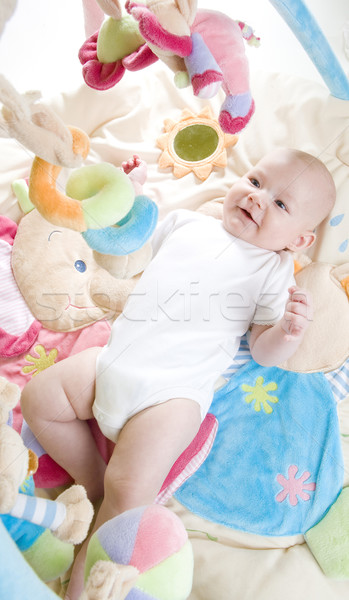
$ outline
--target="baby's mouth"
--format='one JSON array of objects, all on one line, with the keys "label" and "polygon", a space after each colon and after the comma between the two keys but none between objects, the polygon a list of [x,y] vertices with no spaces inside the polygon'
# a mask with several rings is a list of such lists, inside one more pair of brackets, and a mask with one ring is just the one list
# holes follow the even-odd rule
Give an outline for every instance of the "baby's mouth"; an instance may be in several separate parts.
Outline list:
[{"label": "baby's mouth", "polygon": [[255,221],[252,216],[250,212],[243,208],[240,208],[240,209],[245,217],[249,220],[253,222],[254,224],[255,222]]}]

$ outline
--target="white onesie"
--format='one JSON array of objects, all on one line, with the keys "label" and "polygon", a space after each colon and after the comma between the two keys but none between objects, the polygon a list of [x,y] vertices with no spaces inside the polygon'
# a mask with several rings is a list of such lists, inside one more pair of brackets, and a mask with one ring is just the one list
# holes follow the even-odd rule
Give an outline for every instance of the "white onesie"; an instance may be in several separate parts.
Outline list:
[{"label": "white onesie", "polygon": [[248,329],[251,323],[273,324],[282,318],[288,294],[288,287],[293,284],[293,262],[289,253],[282,251],[278,253],[260,248],[234,237],[225,230],[220,220],[182,209],[171,212],[160,224],[153,237],[153,259],[142,275],[133,292],[128,299],[123,312],[114,322],[109,342],[102,350],[97,360],[96,394],[93,411],[103,433],[115,442],[119,431],[130,417],[147,407],[175,398],[188,398],[200,403],[202,420],[211,405],[216,379],[232,364],[241,337]]}]

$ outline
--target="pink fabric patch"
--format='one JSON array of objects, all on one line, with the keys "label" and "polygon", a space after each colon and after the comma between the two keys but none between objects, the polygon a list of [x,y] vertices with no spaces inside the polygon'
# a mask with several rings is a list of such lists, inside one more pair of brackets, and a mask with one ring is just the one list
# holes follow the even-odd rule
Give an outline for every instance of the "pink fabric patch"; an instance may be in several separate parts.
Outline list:
[{"label": "pink fabric patch", "polygon": [[[39,344],[44,348],[46,355],[53,349],[57,349],[58,353],[55,362],[62,360],[87,348],[94,346],[102,346],[106,344],[110,334],[110,326],[108,322],[104,321],[98,321],[85,328],[72,332],[55,332],[42,328],[39,333],[37,339],[27,352],[8,358],[0,357],[0,375],[4,377],[9,381],[18,384],[21,390],[36,372],[35,364],[30,357],[38,358],[38,354],[35,349]],[[18,405],[14,410],[14,422],[13,426],[17,431],[21,431],[22,419],[20,408]],[[33,370],[23,372],[23,367],[30,367],[32,364]]]},{"label": "pink fabric patch", "polygon": [[228,112],[224,110],[220,112],[219,119],[219,123],[221,128],[223,132],[231,134],[236,134],[240,132],[248,123],[255,110],[255,104],[253,100],[249,111],[245,117],[239,116],[233,118]]},{"label": "pink fabric patch", "polygon": [[187,534],[182,524],[176,515],[164,507],[157,505],[153,505],[146,508],[144,512],[140,523],[133,553],[129,564],[134,566],[142,573],[162,562],[171,555],[179,551],[187,541]]},{"label": "pink fabric patch", "polygon": [[0,358],[11,358],[29,350],[37,338],[42,327],[41,323],[35,320],[30,326],[29,329],[19,336],[15,335],[12,335],[0,328]]},{"label": "pink fabric patch", "polygon": [[[161,488],[160,494],[174,482],[185,470],[187,466],[195,457],[199,455],[206,442],[213,432],[213,440],[214,439],[217,427],[217,421],[214,415],[208,413],[203,421],[197,434],[191,443],[183,453],[179,457],[172,467]],[[192,471],[191,474],[202,464],[203,460],[201,460]],[[208,452],[204,454],[206,459]],[[210,446],[211,449],[213,441]],[[184,479],[180,482],[183,483]]]},{"label": "pink fabric patch", "polygon": [[51,489],[58,486],[72,484],[73,480],[65,470],[61,467],[48,455],[44,454],[39,459],[38,471],[33,475],[34,482],[36,487],[39,488]]},{"label": "pink fabric patch", "polygon": [[208,70],[201,74],[199,73],[193,76],[191,81],[193,89],[194,95],[198,95],[202,89],[209,85],[213,83],[221,82],[223,80],[223,76],[220,72],[213,70]]},{"label": "pink fabric patch", "polygon": [[310,476],[310,472],[306,471],[297,478],[298,468],[296,465],[291,465],[288,470],[288,479],[281,474],[278,474],[276,479],[283,489],[276,497],[277,502],[284,502],[288,495],[290,505],[295,507],[298,503],[298,495],[301,500],[306,501],[310,500],[310,495],[304,490],[315,491],[317,483],[313,482],[306,483]]},{"label": "pink fabric patch", "polygon": [[[53,348],[58,351],[55,362],[62,360],[87,348],[94,346],[103,346],[107,343],[110,333],[110,324],[105,321],[98,321],[82,329],[72,332],[55,332],[42,328],[36,340],[26,352],[9,358],[0,357],[0,375],[4,377],[9,381],[18,384],[21,390],[36,372],[35,365],[31,358],[38,358],[37,346],[42,346],[47,356]],[[69,475],[51,459],[48,455],[44,454],[39,461],[39,469],[34,476],[35,486],[47,488],[65,484],[71,481]],[[96,424],[92,420],[91,429],[102,457],[106,460],[111,454],[113,445],[102,434]],[[13,411],[13,427],[16,431],[21,432],[23,419],[19,403]],[[23,372],[23,368],[33,365],[33,369],[27,372]]]},{"label": "pink fabric patch", "polygon": [[15,237],[17,232],[17,224],[7,217],[0,214],[0,238],[12,246]]}]

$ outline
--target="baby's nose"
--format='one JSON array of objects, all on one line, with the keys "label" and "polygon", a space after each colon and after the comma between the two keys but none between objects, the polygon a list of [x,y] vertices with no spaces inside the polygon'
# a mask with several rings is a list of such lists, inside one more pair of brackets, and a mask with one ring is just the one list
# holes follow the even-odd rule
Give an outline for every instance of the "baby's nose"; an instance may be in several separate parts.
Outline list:
[{"label": "baby's nose", "polygon": [[262,210],[263,210],[267,207],[269,202],[269,198],[268,193],[264,190],[256,190],[256,191],[250,194],[250,200]]}]

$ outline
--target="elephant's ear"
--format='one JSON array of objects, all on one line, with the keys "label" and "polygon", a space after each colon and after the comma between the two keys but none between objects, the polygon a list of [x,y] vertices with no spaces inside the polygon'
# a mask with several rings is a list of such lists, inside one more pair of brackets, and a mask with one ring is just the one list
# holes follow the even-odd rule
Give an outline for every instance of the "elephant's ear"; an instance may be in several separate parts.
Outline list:
[{"label": "elephant's ear", "polygon": [[9,358],[26,352],[31,347],[38,335],[41,325],[33,316],[19,290],[13,275],[11,264],[13,242],[17,231],[17,225],[11,220],[4,216],[0,216],[0,330],[0,357]]},{"label": "elephant's ear", "polygon": [[349,300],[349,263],[345,263],[341,265],[333,268],[331,272],[331,277],[335,280],[336,284],[341,286],[346,293]]}]

